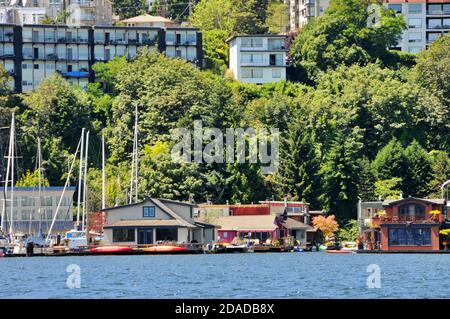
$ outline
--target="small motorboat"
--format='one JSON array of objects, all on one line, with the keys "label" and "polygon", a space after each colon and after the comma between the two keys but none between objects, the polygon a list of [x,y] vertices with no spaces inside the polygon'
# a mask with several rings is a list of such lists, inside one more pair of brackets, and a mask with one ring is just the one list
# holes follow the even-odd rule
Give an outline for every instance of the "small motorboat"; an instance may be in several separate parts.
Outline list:
[{"label": "small motorboat", "polygon": [[89,251],[92,253],[122,253],[131,252],[134,250],[130,247],[124,246],[98,246],[100,247],[95,247],[90,249]]},{"label": "small motorboat", "polygon": [[162,253],[176,253],[185,252],[188,250],[187,248],[182,246],[168,245],[155,245],[157,246],[146,247],[138,250],[145,252]]}]

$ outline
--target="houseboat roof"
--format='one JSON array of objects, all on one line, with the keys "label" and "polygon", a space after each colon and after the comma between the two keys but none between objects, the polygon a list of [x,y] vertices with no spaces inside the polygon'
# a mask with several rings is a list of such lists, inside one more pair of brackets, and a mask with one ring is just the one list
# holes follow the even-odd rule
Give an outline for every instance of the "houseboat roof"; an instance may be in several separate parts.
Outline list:
[{"label": "houseboat roof", "polygon": [[121,227],[135,227],[156,226],[162,226],[185,227],[196,227],[193,225],[188,224],[178,219],[152,219],[144,220],[140,219],[138,220],[122,220],[115,222],[114,223],[105,225],[104,228]]},{"label": "houseboat roof", "polygon": [[[259,201],[259,203],[263,204],[280,205],[285,205],[285,201],[273,201],[268,200],[264,201]],[[290,204],[304,205],[308,205],[310,204],[305,202],[299,201],[289,201],[287,202],[288,206]]]},{"label": "houseboat roof", "polygon": [[325,213],[324,210],[311,210],[310,209],[309,214],[319,215],[323,215]]},{"label": "houseboat roof", "polygon": [[215,223],[220,226],[222,230],[247,231],[269,231],[271,232],[277,229],[276,218],[274,215],[244,215],[240,216],[230,216],[218,217]]},{"label": "houseboat roof", "polygon": [[309,231],[314,231],[315,229],[311,226],[298,221],[291,218],[287,218],[287,219],[282,221],[281,223],[285,228],[294,230],[299,229]]},{"label": "houseboat roof", "polygon": [[398,204],[404,202],[410,201],[413,200],[428,203],[440,205],[444,205],[446,201],[444,200],[446,199],[428,199],[420,198],[411,197],[407,198],[399,199],[388,200],[384,200],[383,202],[383,206],[389,206],[394,204]]}]

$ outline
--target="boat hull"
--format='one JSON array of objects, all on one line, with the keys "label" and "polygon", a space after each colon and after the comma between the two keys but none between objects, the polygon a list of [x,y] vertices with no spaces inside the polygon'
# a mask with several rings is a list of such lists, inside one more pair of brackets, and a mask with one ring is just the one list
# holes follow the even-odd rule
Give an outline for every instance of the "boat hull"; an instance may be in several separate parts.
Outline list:
[{"label": "boat hull", "polygon": [[103,253],[107,254],[114,253],[124,253],[133,252],[133,250],[131,247],[119,246],[103,246],[99,247],[91,248],[89,251],[92,253]]}]

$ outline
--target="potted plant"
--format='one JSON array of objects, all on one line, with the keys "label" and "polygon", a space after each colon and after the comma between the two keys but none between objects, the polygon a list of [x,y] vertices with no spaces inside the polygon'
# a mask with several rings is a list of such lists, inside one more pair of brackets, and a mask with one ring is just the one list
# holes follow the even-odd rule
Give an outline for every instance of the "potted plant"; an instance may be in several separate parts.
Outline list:
[{"label": "potted plant", "polygon": [[443,237],[443,245],[445,250],[447,251],[449,249],[450,243],[449,239],[450,235],[450,229],[443,229],[439,232]]},{"label": "potted plant", "polygon": [[439,210],[431,210],[429,213],[431,217],[431,220],[438,222],[439,220],[439,216],[441,213],[441,211]]}]

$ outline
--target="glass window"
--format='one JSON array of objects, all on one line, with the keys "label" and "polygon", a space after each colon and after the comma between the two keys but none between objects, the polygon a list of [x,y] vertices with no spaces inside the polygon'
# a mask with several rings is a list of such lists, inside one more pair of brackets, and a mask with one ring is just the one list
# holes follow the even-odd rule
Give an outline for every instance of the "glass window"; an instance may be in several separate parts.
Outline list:
[{"label": "glass window", "polygon": [[428,7],[428,14],[441,14],[442,6],[439,4],[429,4]]},{"label": "glass window", "polygon": [[402,13],[402,4],[388,4],[388,8],[393,10],[397,13]]},{"label": "glass window", "polygon": [[408,42],[413,43],[421,42],[422,40],[422,33],[418,32],[412,32],[408,34]]},{"label": "glass window", "polygon": [[144,206],[143,209],[143,217],[155,217],[155,207],[153,206]]},{"label": "glass window", "polygon": [[416,54],[418,53],[423,49],[420,47],[409,47],[408,50],[409,54],[410,53]]},{"label": "glass window", "polygon": [[401,245],[404,246],[414,246],[431,245],[431,228],[427,227],[426,228],[420,227],[397,227],[395,228],[390,228],[388,232],[389,239],[388,237],[389,246]]},{"label": "glass window", "polygon": [[444,4],[443,5],[443,10],[444,14],[450,14],[450,4],[448,3]]},{"label": "glass window", "polygon": [[223,238],[228,238],[228,232],[223,232]]},{"label": "glass window", "polygon": [[428,33],[427,36],[427,42],[430,43],[434,41],[439,38],[441,34],[439,33]]},{"label": "glass window", "polygon": [[134,242],[135,240],[135,229],[133,228],[120,228],[118,229],[113,229],[113,242]]},{"label": "glass window", "polygon": [[420,3],[412,3],[408,4],[408,12],[411,14],[418,14],[422,13],[422,4]]},{"label": "glass window", "polygon": [[156,231],[156,240],[159,241],[177,241],[178,239],[178,235],[177,237],[178,232],[177,228],[157,228]]},{"label": "glass window", "polygon": [[450,18],[444,18],[442,21],[442,28],[446,29],[450,29]]},{"label": "glass window", "polygon": [[409,18],[408,21],[408,27],[411,28],[421,28],[422,26],[422,19],[420,18]]},{"label": "glass window", "polygon": [[429,19],[428,22],[428,28],[431,29],[440,29],[442,24],[442,20],[440,19]]}]

